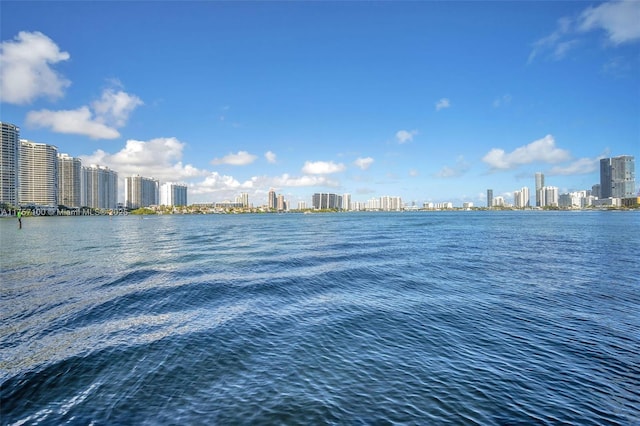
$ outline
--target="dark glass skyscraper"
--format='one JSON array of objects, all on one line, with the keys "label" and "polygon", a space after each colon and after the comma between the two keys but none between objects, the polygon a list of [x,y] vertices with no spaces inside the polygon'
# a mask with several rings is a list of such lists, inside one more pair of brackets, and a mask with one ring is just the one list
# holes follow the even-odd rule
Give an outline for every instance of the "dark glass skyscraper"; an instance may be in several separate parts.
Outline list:
[{"label": "dark glass skyscraper", "polygon": [[626,155],[610,158],[605,158],[600,160],[600,198],[631,198],[635,196],[635,160],[633,156]]}]

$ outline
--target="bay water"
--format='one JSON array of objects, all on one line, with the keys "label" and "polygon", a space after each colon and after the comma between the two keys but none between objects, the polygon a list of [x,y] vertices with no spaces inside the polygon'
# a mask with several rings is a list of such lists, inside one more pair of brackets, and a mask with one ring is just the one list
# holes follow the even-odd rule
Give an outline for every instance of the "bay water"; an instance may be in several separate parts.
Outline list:
[{"label": "bay water", "polygon": [[203,215],[23,218],[20,230],[15,219],[0,218],[0,424],[301,424],[640,424],[640,211],[522,212],[453,212]]}]

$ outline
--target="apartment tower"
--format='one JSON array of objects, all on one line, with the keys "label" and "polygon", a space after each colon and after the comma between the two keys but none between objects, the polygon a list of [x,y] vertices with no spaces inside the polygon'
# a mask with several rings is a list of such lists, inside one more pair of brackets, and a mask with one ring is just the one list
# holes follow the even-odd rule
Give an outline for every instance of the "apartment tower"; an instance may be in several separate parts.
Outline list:
[{"label": "apartment tower", "polygon": [[0,204],[9,204],[13,206],[18,206],[19,186],[19,177],[20,133],[19,127],[9,123],[0,122],[1,133],[0,150]]},{"label": "apartment tower", "polygon": [[600,160],[600,198],[631,198],[635,196],[635,160],[633,156],[625,155],[611,158],[605,158]]},{"label": "apartment tower", "polygon": [[58,171],[58,204],[72,208],[78,208],[82,206],[81,202],[82,186],[82,167],[80,158],[75,158],[63,153],[57,155]]},{"label": "apartment tower", "polygon": [[37,143],[22,139],[24,140],[20,140],[19,183],[19,203],[22,205],[28,205],[51,206],[57,207],[58,203],[57,192],[58,174],[57,149],[55,146],[42,143]]}]

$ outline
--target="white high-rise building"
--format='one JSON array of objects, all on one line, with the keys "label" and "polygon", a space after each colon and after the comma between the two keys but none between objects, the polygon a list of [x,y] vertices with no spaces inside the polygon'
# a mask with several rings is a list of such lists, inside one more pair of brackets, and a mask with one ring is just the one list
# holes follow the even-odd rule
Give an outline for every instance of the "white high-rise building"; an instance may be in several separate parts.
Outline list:
[{"label": "white high-rise building", "polygon": [[514,191],[514,208],[520,208],[524,209],[530,206],[530,196],[528,187],[524,187],[518,191]]},{"label": "white high-rise building", "polygon": [[57,150],[56,146],[41,143],[37,143],[23,139],[20,142],[20,149],[19,204],[24,205],[31,204],[45,206],[52,206],[57,207],[58,203],[57,192],[58,177],[57,170]]},{"label": "white high-rise building", "polygon": [[20,173],[19,166],[20,144],[20,128],[10,123],[0,122],[1,133],[0,150],[0,203],[6,203],[14,206],[18,206],[19,186],[19,177]]},{"label": "white high-rise building", "polygon": [[341,208],[342,210],[346,210],[347,211],[351,210],[351,194],[347,193],[344,193],[342,197]]},{"label": "white high-rise building", "polygon": [[159,198],[159,204],[166,206],[187,206],[187,186],[184,184],[180,184],[168,182],[160,185]]},{"label": "white high-rise building", "polygon": [[75,208],[81,207],[82,181],[82,167],[80,158],[75,158],[63,153],[57,155],[58,169],[58,204]]},{"label": "white high-rise building", "polygon": [[130,209],[135,209],[157,205],[159,200],[159,184],[158,180],[135,175],[130,177],[125,178],[125,206]]},{"label": "white high-rise building", "polygon": [[559,207],[559,198],[558,187],[546,186],[541,189],[541,207]]},{"label": "white high-rise building", "polygon": [[118,196],[118,173],[105,166],[93,165],[86,167],[82,167],[82,187],[81,202],[82,206],[97,209],[116,209]]}]

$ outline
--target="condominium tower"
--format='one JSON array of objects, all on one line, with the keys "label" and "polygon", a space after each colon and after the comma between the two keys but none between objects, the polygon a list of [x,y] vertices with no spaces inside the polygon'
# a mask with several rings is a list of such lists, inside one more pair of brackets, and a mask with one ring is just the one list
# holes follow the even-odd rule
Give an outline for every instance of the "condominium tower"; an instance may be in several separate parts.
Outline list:
[{"label": "condominium tower", "polygon": [[535,191],[536,203],[536,207],[540,207],[544,206],[542,199],[544,196],[541,192],[543,187],[545,186],[544,183],[544,174],[540,172],[536,173],[535,174]]},{"label": "condominium tower", "polygon": [[611,158],[605,158],[600,160],[600,198],[631,198],[635,196],[635,160],[633,156],[625,155]]},{"label": "condominium tower", "polygon": [[159,201],[160,205],[171,206],[187,206],[187,186],[183,184],[179,184],[168,182],[160,185],[160,199]]},{"label": "condominium tower", "polygon": [[31,204],[45,206],[53,206],[57,207],[58,203],[57,192],[58,176],[57,171],[57,149],[55,146],[42,143],[37,143],[23,139],[20,142],[20,156],[19,167],[20,171],[19,180],[19,204],[24,205]]},{"label": "condominium tower", "polygon": [[19,177],[20,129],[15,125],[8,123],[0,122],[1,131],[0,152],[0,203],[6,203],[14,206],[18,205],[19,185]]},{"label": "condominium tower", "polygon": [[158,180],[135,175],[135,176],[125,178],[125,203],[127,208],[136,209],[153,205],[157,205],[159,200],[159,184]]},{"label": "condominium tower", "polygon": [[68,207],[72,207],[77,208],[82,206],[81,202],[82,186],[82,167],[80,158],[75,158],[63,153],[57,155],[58,171],[58,204]]},{"label": "condominium tower", "polygon": [[104,166],[94,165],[87,167],[82,167],[82,178],[83,180],[81,205],[96,209],[114,209],[117,207],[118,191],[118,176],[116,172]]}]

